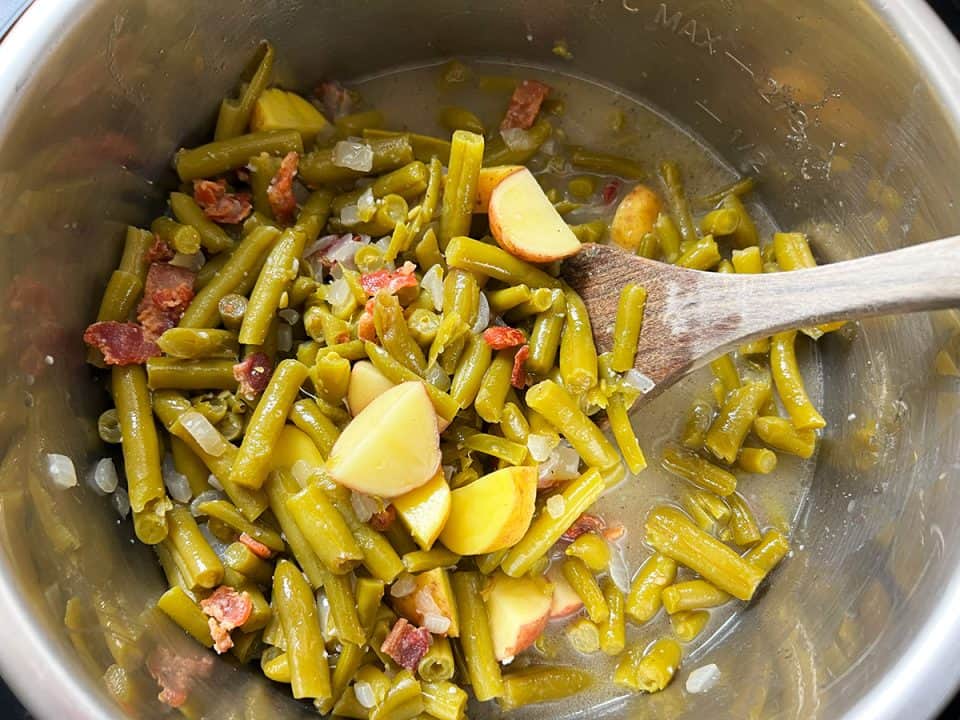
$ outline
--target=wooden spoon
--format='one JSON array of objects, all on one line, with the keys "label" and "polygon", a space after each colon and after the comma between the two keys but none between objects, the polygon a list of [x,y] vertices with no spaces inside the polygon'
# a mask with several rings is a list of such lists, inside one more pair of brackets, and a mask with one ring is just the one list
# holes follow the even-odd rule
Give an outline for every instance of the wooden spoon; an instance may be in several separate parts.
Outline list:
[{"label": "wooden spoon", "polygon": [[648,297],[634,366],[652,382],[646,400],[656,395],[692,371],[740,344],[786,330],[831,322],[960,306],[960,235],[873,256],[797,271],[755,275],[695,271],[635,256],[611,245],[585,244],[580,252],[563,263],[562,276],[582,296],[589,313],[598,351],[610,350],[619,297],[623,287],[631,281],[645,287]]}]

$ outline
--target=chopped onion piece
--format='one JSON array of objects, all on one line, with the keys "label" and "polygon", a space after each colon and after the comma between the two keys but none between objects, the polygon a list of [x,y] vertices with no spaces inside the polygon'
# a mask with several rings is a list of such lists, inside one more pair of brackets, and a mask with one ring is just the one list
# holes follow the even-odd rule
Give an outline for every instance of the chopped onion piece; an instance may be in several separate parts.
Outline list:
[{"label": "chopped onion piece", "polygon": [[340,212],[340,220],[341,224],[347,227],[351,227],[360,223],[361,221],[361,216],[358,206],[354,204],[348,204],[343,207]]},{"label": "chopped onion piece", "polygon": [[277,313],[278,317],[286,323],[290,325],[296,325],[300,318],[299,312],[291,308],[285,308]]},{"label": "chopped onion piece", "polygon": [[380,507],[379,503],[374,499],[367,495],[353,491],[351,491],[350,500],[353,508],[359,520],[364,523],[368,522],[375,513],[379,511]]},{"label": "chopped onion piece", "polygon": [[226,450],[227,443],[217,430],[206,417],[195,410],[188,410],[179,419],[180,423],[199,445],[204,452],[215,457],[220,457]]},{"label": "chopped onion piece", "polygon": [[370,683],[361,681],[354,684],[354,692],[357,702],[363,707],[367,709],[373,708],[377,703],[374,691]]},{"label": "chopped onion piece", "polygon": [[579,468],[580,458],[576,451],[567,445],[561,444],[552,451],[546,460],[540,464],[538,481],[541,485],[574,479],[579,476]]},{"label": "chopped onion piece", "polygon": [[449,618],[442,615],[431,614],[423,615],[423,627],[433,634],[441,635],[446,633],[449,629],[451,622]]},{"label": "chopped onion piece", "polygon": [[452,465],[443,465],[442,468],[444,474],[445,480],[449,483],[452,479],[456,471],[456,467]]},{"label": "chopped onion piece", "polygon": [[345,278],[342,278],[336,280],[328,286],[327,295],[327,301],[333,308],[340,307],[346,304],[350,298],[351,290]]},{"label": "chopped onion piece", "polygon": [[191,501],[190,506],[191,514],[195,517],[199,517],[203,515],[198,508],[205,503],[223,499],[224,497],[222,493],[216,490],[210,490],[199,494]]},{"label": "chopped onion piece", "polygon": [[52,453],[46,455],[47,472],[51,480],[58,488],[65,489],[76,486],[78,482],[75,467],[73,461],[65,455]]},{"label": "chopped onion piece", "polygon": [[210,529],[206,523],[199,525],[200,531],[217,556],[222,560],[225,556],[228,545],[219,539]]},{"label": "chopped onion piece", "polygon": [[706,692],[713,688],[716,683],[720,678],[721,673],[716,665],[712,663],[691,671],[687,678],[685,685],[687,692],[694,694]]},{"label": "chopped onion piece", "polygon": [[629,592],[630,586],[630,581],[629,572],[623,554],[622,548],[618,545],[614,544],[611,549],[610,560],[608,570],[611,579],[618,589],[625,593]]},{"label": "chopped onion piece", "polygon": [[411,574],[403,574],[393,583],[390,589],[390,593],[391,597],[400,598],[408,596],[416,590],[416,582]]},{"label": "chopped onion piece", "polygon": [[290,351],[292,349],[293,341],[293,328],[289,325],[285,323],[279,325],[277,328],[277,349],[281,352],[285,353]]},{"label": "chopped onion piece", "polygon": [[111,496],[111,501],[114,508],[121,518],[126,518],[130,511],[130,503],[128,494],[125,488],[119,486]]},{"label": "chopped onion piece", "polygon": [[95,488],[106,494],[113,493],[117,489],[119,482],[119,478],[114,461],[110,458],[102,458],[95,465],[92,477]]},{"label": "chopped onion piece", "polygon": [[536,140],[529,131],[519,128],[508,128],[500,131],[501,136],[508,148],[512,151],[527,151],[534,150],[537,146]]},{"label": "chopped onion piece", "polygon": [[334,641],[337,637],[336,629],[331,621],[329,600],[323,591],[316,594],[316,602],[318,610],[321,633],[324,641],[328,643]]},{"label": "chopped onion piece", "polygon": [[474,334],[480,334],[489,327],[491,316],[489,303],[485,293],[481,291],[479,296],[480,300],[476,319],[471,329]]},{"label": "chopped onion piece", "polygon": [[368,144],[356,141],[347,140],[339,142],[334,146],[332,160],[334,165],[361,172],[369,172],[373,166],[373,150]]},{"label": "chopped onion piece", "polygon": [[203,253],[198,251],[197,253],[191,254],[176,253],[168,264],[185,268],[194,272],[198,271],[202,268],[206,261]]},{"label": "chopped onion piece", "polygon": [[192,491],[188,480],[186,476],[176,470],[172,456],[167,452],[162,463],[162,472],[164,483],[171,498],[180,503],[188,503],[192,496]]},{"label": "chopped onion piece", "polygon": [[566,508],[566,502],[562,494],[557,494],[548,498],[546,502],[546,512],[554,519],[560,518],[563,514]]},{"label": "chopped onion piece", "polygon": [[219,480],[215,475],[211,473],[208,477],[208,484],[216,490],[223,492],[223,487]]},{"label": "chopped onion piece", "polygon": [[443,271],[441,265],[432,265],[424,274],[421,281],[421,286],[430,298],[436,311],[441,311],[443,307]]},{"label": "chopped onion piece", "polygon": [[374,217],[377,208],[376,199],[373,193],[372,187],[368,187],[357,200],[356,206],[358,215],[361,221],[366,222],[370,221]]},{"label": "chopped onion piece", "polygon": [[434,363],[428,367],[423,378],[430,384],[439,389],[443,389],[449,386],[449,378],[438,364]]},{"label": "chopped onion piece", "polygon": [[530,433],[527,439],[527,448],[530,453],[532,459],[537,462],[543,462],[547,460],[552,452],[557,446],[559,441],[557,437],[536,433]]},{"label": "chopped onion piece", "polygon": [[314,467],[302,459],[298,459],[291,467],[291,473],[298,485],[305,488],[314,472]]},{"label": "chopped onion piece", "polygon": [[650,391],[655,385],[654,381],[647,376],[632,367],[623,376],[623,384],[629,386],[644,394]]}]

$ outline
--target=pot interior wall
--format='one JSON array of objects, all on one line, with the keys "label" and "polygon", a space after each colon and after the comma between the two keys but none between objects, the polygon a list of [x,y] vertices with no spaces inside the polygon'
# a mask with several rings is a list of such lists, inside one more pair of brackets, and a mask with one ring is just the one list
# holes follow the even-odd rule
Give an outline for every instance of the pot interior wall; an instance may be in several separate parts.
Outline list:
[{"label": "pot interior wall", "polygon": [[[84,365],[80,338],[119,255],[124,224],[148,222],[176,181],[168,165],[172,150],[207,137],[221,96],[229,94],[258,40],[268,37],[278,48],[280,84],[305,88],[325,77],[348,79],[383,68],[453,56],[512,58],[584,75],[644,98],[712,144],[737,169],[759,175],[762,199],[781,225],[808,231],[822,260],[838,260],[950,234],[960,229],[960,215],[950,199],[952,169],[960,165],[955,129],[902,46],[864,2],[809,1],[802,10],[776,0],[578,2],[567,0],[473,3],[238,0],[227,4],[147,1],[41,2],[30,13],[49,15],[52,33],[0,122],[0,297],[4,298],[0,439],[7,452],[0,470],[0,544],[6,581],[30,613],[36,652],[55,653],[107,712],[120,712],[103,691],[105,668],[115,664],[133,671],[155,644],[191,646],[163,622],[145,631],[138,614],[163,588],[151,552],[129,541],[133,533],[85,483],[67,492],[52,489],[41,468],[45,452],[68,453],[84,476],[102,452],[94,423],[105,397]],[[748,607],[735,634],[687,666],[717,663],[723,679],[710,694],[686,696],[682,679],[663,694],[611,703],[588,713],[595,717],[622,717],[627,708],[664,717],[840,717],[916,648],[957,568],[960,527],[952,521],[960,504],[958,379],[934,373],[937,354],[960,329],[955,312],[872,321],[823,342],[828,428],[812,493],[794,541],[796,551],[762,599]],[[193,701],[206,717],[243,717],[244,706],[294,716],[303,710],[261,680],[220,662]],[[157,689],[134,682],[128,689],[133,703],[153,699]],[[550,52],[556,40],[565,40],[575,58],[564,62]],[[138,717],[159,716],[162,707],[154,701],[135,710]],[[105,679],[116,687],[127,676],[113,668]]]}]

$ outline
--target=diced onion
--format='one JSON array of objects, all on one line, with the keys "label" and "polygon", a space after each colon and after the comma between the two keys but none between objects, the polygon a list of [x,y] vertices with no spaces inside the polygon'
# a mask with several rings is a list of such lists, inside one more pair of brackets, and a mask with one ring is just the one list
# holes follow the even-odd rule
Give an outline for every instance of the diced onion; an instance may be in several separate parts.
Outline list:
[{"label": "diced onion", "polygon": [[479,296],[480,300],[476,319],[471,329],[474,334],[480,334],[489,327],[491,316],[490,307],[485,293],[481,292]]},{"label": "diced onion", "polygon": [[373,165],[373,150],[367,143],[349,140],[339,142],[334,146],[332,160],[334,165],[361,172],[369,172]]},{"label": "diced onion", "polygon": [[373,708],[377,703],[374,691],[370,683],[361,681],[354,684],[354,692],[357,702],[363,707],[367,709]]},{"label": "diced onion", "polygon": [[46,456],[47,471],[51,480],[58,488],[65,489],[76,486],[78,481],[75,467],[73,461],[68,457],[61,454],[51,453]]},{"label": "diced onion", "polygon": [[197,253],[191,254],[176,253],[173,258],[169,261],[170,265],[186,268],[194,272],[198,271],[202,268],[206,261],[203,253],[198,251]]},{"label": "diced onion", "polygon": [[203,451],[212,456],[219,457],[227,450],[227,444],[225,440],[207,418],[195,410],[188,410],[179,419],[180,423],[199,445]]},{"label": "diced onion", "polygon": [[225,555],[228,545],[219,539],[210,529],[206,523],[199,525],[200,531],[218,558],[223,559]]},{"label": "diced onion", "polygon": [[102,458],[95,465],[92,475],[93,484],[96,489],[106,494],[113,493],[117,489],[119,482],[119,478],[114,461],[110,458]]},{"label": "diced onion", "polygon": [[115,491],[111,496],[111,501],[114,508],[121,518],[126,518],[130,511],[130,503],[128,494],[125,488],[119,487]]},{"label": "diced onion", "polygon": [[215,475],[211,473],[208,477],[208,484],[216,490],[223,492],[223,487],[219,480]]},{"label": "diced onion", "polygon": [[168,453],[164,458],[162,465],[162,472],[164,483],[171,498],[176,501],[182,503],[188,503],[192,497],[192,493],[189,482],[186,476],[176,470],[172,456]]},{"label": "diced onion", "polygon": [[337,637],[336,629],[331,621],[330,605],[328,597],[323,592],[318,592],[316,596],[316,600],[322,637],[326,643],[334,641]]},{"label": "diced onion", "polygon": [[292,349],[293,341],[293,328],[289,325],[284,323],[277,326],[277,349],[281,352],[285,353],[290,351]]},{"label": "diced onion", "polygon": [[537,142],[532,133],[527,130],[519,128],[508,128],[500,131],[501,136],[508,148],[512,151],[529,151],[537,148]]},{"label": "diced onion", "polygon": [[539,465],[539,473],[538,482],[543,486],[566,480],[574,479],[579,476],[579,468],[580,458],[576,451],[567,445],[561,444],[552,451],[546,460]]},{"label": "diced onion", "polygon": [[433,634],[441,635],[446,633],[449,629],[451,622],[449,618],[442,615],[433,614],[423,615],[423,627]]},{"label": "diced onion", "polygon": [[425,372],[424,379],[430,384],[440,389],[444,389],[445,387],[449,387],[449,378],[440,366],[436,363],[429,366]]},{"label": "diced onion", "polygon": [[452,465],[443,465],[442,468],[444,475],[445,480],[449,483],[452,479],[456,471],[456,467]]},{"label": "diced onion", "polygon": [[532,459],[537,462],[543,462],[547,460],[558,443],[558,438],[548,435],[536,433],[530,433],[527,439],[527,448],[530,453]]},{"label": "diced onion", "polygon": [[635,389],[641,393],[648,393],[655,385],[654,381],[647,376],[632,367],[623,376],[623,384]]},{"label": "diced onion", "polygon": [[375,513],[379,511],[379,503],[368,495],[352,491],[350,497],[351,504],[359,520],[364,523],[368,522]]},{"label": "diced onion", "polygon": [[374,217],[377,208],[376,201],[372,188],[368,187],[360,196],[357,201],[356,206],[359,219],[364,222],[368,222]]},{"label": "diced onion", "polygon": [[361,219],[360,210],[356,204],[349,204],[340,209],[340,220],[341,224],[347,227],[351,227],[360,223]]},{"label": "diced onion", "polygon": [[566,503],[563,495],[557,494],[548,498],[546,502],[546,512],[554,519],[560,518],[563,514],[566,508]]},{"label": "diced onion", "polygon": [[688,676],[685,685],[687,692],[694,694],[706,692],[713,688],[719,679],[721,674],[718,667],[712,663],[693,670]]},{"label": "diced onion", "polygon": [[416,582],[411,574],[403,574],[393,583],[390,589],[390,593],[391,597],[400,598],[408,596],[416,590]]},{"label": "diced onion", "polygon": [[299,312],[291,308],[285,308],[277,313],[278,317],[289,325],[296,325],[300,318]]},{"label": "diced onion", "polygon": [[291,467],[291,473],[298,484],[302,487],[306,487],[310,478],[313,474],[314,470],[314,466],[302,459],[298,459]]},{"label": "diced onion", "polygon": [[425,272],[421,281],[421,286],[430,298],[434,308],[438,312],[442,310],[443,306],[443,271],[440,265],[433,265]]},{"label": "diced onion", "polygon": [[328,286],[327,295],[327,300],[329,304],[335,308],[346,304],[350,298],[351,292],[349,285],[345,279],[341,278],[336,280]]},{"label": "diced onion", "polygon": [[618,589],[625,593],[629,592],[630,586],[630,581],[629,572],[623,554],[622,549],[617,545],[613,545],[608,569],[611,579]]}]

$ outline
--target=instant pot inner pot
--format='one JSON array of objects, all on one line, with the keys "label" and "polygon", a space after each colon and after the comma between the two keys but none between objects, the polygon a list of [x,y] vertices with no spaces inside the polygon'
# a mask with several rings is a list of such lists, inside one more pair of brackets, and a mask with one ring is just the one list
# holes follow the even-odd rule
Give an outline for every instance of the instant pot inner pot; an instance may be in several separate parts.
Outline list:
[{"label": "instant pot inner pot", "polygon": [[[159,716],[155,687],[123,682],[157,644],[202,655],[180,631],[162,620],[145,628],[137,618],[164,587],[153,554],[133,541],[131,528],[84,482],[66,492],[52,487],[42,466],[47,452],[72,456],[82,476],[102,454],[94,424],[105,398],[85,364],[81,336],[118,256],[125,223],[142,224],[158,212],[175,179],[168,166],[172,150],[207,138],[220,99],[230,92],[259,40],[268,38],[278,47],[278,83],[306,89],[321,78],[351,79],[380,69],[456,56],[513,59],[591,78],[645,99],[704,139],[740,171],[759,176],[761,198],[782,226],[805,230],[823,262],[839,260],[955,233],[960,221],[951,198],[958,158],[956,121],[938,99],[934,81],[891,27],[914,39],[927,10],[906,0],[880,14],[867,2],[741,0],[448,2],[350,2],[39,0],[4,43],[4,115],[0,123],[0,297],[4,298],[0,438],[6,454],[0,466],[0,603],[7,612],[0,668],[40,717]],[[920,717],[933,713],[956,679],[956,618],[945,607],[960,594],[957,572],[960,534],[958,379],[949,375],[951,342],[960,330],[956,312],[869,321],[822,342],[828,427],[813,486],[793,540],[794,552],[765,593],[744,612],[735,632],[690,661],[678,680],[662,695],[615,700],[590,710],[550,707],[554,717],[843,717]],[[191,697],[189,717],[292,717],[309,712],[263,679],[220,661]],[[716,662],[722,680],[706,695],[684,693],[686,671]],[[550,52],[558,39],[566,42],[574,58],[565,61]],[[104,689],[108,685],[130,704],[121,710]],[[942,41],[936,28],[923,47]]]}]

